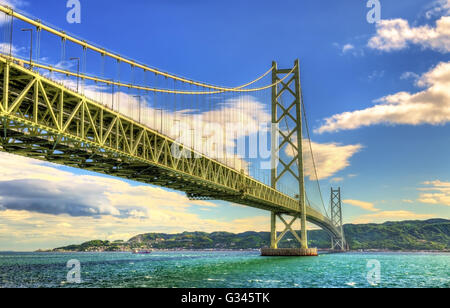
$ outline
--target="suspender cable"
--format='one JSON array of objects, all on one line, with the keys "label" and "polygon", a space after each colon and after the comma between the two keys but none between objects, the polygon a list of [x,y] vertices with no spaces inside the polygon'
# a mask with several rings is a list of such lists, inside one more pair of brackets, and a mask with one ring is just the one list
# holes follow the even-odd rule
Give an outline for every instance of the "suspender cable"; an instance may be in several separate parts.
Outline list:
[{"label": "suspender cable", "polygon": [[312,148],[312,143],[311,141],[309,127],[303,98],[303,94],[301,90],[301,103],[303,108],[303,114],[305,121],[305,126],[306,128],[310,151],[315,174],[315,176],[318,188],[321,201],[323,207],[325,212],[326,216],[329,217],[327,210],[325,206],[320,186],[317,169],[316,166],[314,155]]},{"label": "suspender cable", "polygon": [[10,57],[12,57],[13,41],[13,33],[14,19],[13,15],[11,15],[10,30],[10,46],[9,46],[10,48],[9,53]]},{"label": "suspender cable", "polygon": [[[227,92],[248,93],[255,92],[261,90],[265,90],[277,85],[285,80],[289,74],[282,79],[270,85],[265,86],[257,88],[247,89],[222,90],[218,91],[193,91],[195,92],[175,90],[177,91],[170,90],[166,88],[155,88],[135,85],[125,84],[118,81],[113,81],[79,73],[75,73],[71,71],[67,70],[59,69],[59,68],[33,62],[31,65],[40,68],[60,73],[69,76],[75,76],[89,80],[95,81],[108,84],[114,84],[119,87],[131,87],[136,89],[140,89],[146,91],[151,91],[163,93],[173,93],[187,95],[205,95],[222,93]],[[30,61],[12,57],[25,63],[30,64]],[[295,67],[291,70],[291,74],[294,71]],[[118,63],[122,63],[119,60]]]}]

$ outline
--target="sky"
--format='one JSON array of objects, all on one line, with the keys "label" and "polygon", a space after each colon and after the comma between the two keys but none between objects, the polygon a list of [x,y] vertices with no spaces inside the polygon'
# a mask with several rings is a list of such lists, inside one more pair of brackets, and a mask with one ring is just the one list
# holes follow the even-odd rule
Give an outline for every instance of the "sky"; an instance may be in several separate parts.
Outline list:
[{"label": "sky", "polygon": [[[291,67],[295,59],[300,58],[303,90],[324,198],[328,203],[330,187],[342,187],[344,223],[365,223],[415,219],[450,218],[450,84],[450,1],[411,0],[407,1],[381,0],[381,20],[377,23],[369,23],[366,17],[370,9],[362,0],[328,1],[242,1],[171,0],[167,1],[132,0],[127,2],[99,0],[93,1],[81,0],[81,24],[68,24],[66,1],[4,1],[16,8],[77,36],[148,65],[194,79],[227,86],[244,84],[268,69],[274,59],[283,67]],[[126,239],[143,232],[222,231],[236,232],[270,230],[269,213],[259,210],[223,202],[191,202],[181,193],[65,167],[61,167],[7,154],[0,154],[0,250],[30,250],[55,247],[95,239]],[[27,41],[19,39],[15,44],[26,54]]]}]

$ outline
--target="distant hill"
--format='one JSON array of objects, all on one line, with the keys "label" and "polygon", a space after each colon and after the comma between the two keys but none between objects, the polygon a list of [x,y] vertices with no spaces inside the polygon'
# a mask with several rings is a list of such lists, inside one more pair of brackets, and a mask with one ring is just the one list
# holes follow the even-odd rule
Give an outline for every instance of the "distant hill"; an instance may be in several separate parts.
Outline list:
[{"label": "distant hill", "polygon": [[450,250],[450,220],[440,219],[430,219],[432,220],[419,221],[387,222],[383,224],[345,225],[344,232],[351,249],[378,249],[401,250]]},{"label": "distant hill", "polygon": [[[346,238],[351,250],[367,249],[400,250],[429,250],[450,251],[450,220],[442,219],[432,219],[424,221],[387,222],[382,224],[350,224],[343,226]],[[270,246],[270,232],[247,232],[236,234],[225,232],[215,232],[211,233],[199,232],[185,232],[180,234],[149,233],[138,235],[126,241],[117,241],[113,242],[97,240],[87,242],[80,245],[73,245],[57,248],[52,251],[130,251],[135,248],[150,249],[252,249]],[[313,230],[308,232],[309,246],[320,248],[330,248],[330,236],[324,230]],[[284,239],[280,242],[279,247],[298,247],[298,243],[291,234],[287,234]]]}]

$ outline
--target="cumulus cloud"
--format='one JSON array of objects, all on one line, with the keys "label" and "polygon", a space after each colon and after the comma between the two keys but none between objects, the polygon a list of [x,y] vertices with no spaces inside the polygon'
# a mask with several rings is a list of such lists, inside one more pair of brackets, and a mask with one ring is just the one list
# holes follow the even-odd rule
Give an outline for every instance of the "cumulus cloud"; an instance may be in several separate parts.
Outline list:
[{"label": "cumulus cloud", "polygon": [[[337,143],[321,143],[311,142],[311,145],[314,156],[314,160],[318,174],[317,173],[318,180],[327,179],[350,165],[350,159],[363,148],[361,144],[351,145],[344,145]],[[305,177],[309,177],[310,181],[315,181],[316,177],[314,169],[314,165],[309,146],[309,141],[305,139],[303,141],[303,154],[304,161]],[[293,156],[292,146],[287,146],[285,150],[285,154],[291,157]]]},{"label": "cumulus cloud", "polygon": [[357,224],[374,223],[382,223],[388,221],[416,220],[423,220],[433,218],[433,215],[425,214],[420,214],[408,211],[400,210],[398,211],[380,211],[376,213],[363,215],[355,219],[353,223]]},{"label": "cumulus cloud", "polygon": [[84,185],[77,185],[67,182],[54,182],[42,180],[26,180],[0,181],[0,204],[5,209],[12,209],[58,215],[61,214],[67,214],[73,216],[119,215],[120,211],[110,205],[101,188]]},{"label": "cumulus cloud", "polygon": [[158,209],[177,209],[186,208],[196,205],[202,207],[215,207],[214,203],[203,201],[195,202],[187,199],[183,194],[170,192],[160,188],[143,185],[134,186],[118,179],[89,175],[78,175],[54,168],[49,164],[3,153],[0,153],[0,159],[5,163],[0,165],[0,172],[2,176],[0,183],[0,205],[3,210],[20,210],[45,214],[58,215],[67,215],[75,217],[91,217],[112,216],[120,218],[136,217],[141,218],[148,218],[151,214],[151,210]]},{"label": "cumulus cloud", "polygon": [[0,249],[24,250],[42,248],[49,248],[96,238],[112,240],[119,239],[127,239],[138,233],[153,232],[164,232],[169,233],[186,231],[204,231],[208,232],[225,230],[230,232],[257,231],[267,231],[269,224],[269,215],[259,215],[230,219],[210,219],[201,217],[195,210],[206,209],[214,210],[220,205],[206,201],[189,201],[184,194],[146,185],[132,184],[128,182],[108,177],[73,173],[63,168],[55,168],[52,164],[0,152],[0,172],[1,176],[0,191]]},{"label": "cumulus cloud", "polygon": [[380,211],[379,209],[375,208],[374,204],[370,202],[367,202],[358,200],[346,199],[348,200],[343,200],[343,203],[358,207],[368,211],[376,212]]},{"label": "cumulus cloud", "polygon": [[190,201],[184,194],[146,185],[132,184],[127,181],[101,176],[73,173],[60,168],[56,168],[51,164],[0,152],[0,172],[1,176],[0,189],[0,250],[11,249],[23,250],[54,247],[97,238],[110,240],[130,238],[136,234],[150,232],[161,232],[170,233],[186,231],[220,231],[241,232],[251,230],[260,231],[267,230],[270,216],[257,214],[252,217],[221,218],[215,219],[201,217],[198,210],[205,209],[216,210],[220,205],[207,201]]},{"label": "cumulus cloud", "polygon": [[408,21],[403,19],[382,20],[376,25],[377,29],[376,35],[371,38],[368,43],[368,47],[374,49],[387,52],[397,50],[405,49],[411,44],[418,45],[424,48],[435,50],[444,53],[450,52],[450,16],[443,16],[436,21],[436,27],[431,27],[427,25],[418,27],[411,27]]},{"label": "cumulus cloud", "polygon": [[422,75],[416,83],[417,86],[426,88],[418,93],[400,92],[376,100],[376,105],[365,109],[337,114],[324,120],[324,124],[315,130],[316,133],[332,132],[344,130],[351,130],[366,126],[381,124],[398,124],[419,125],[424,124],[439,125],[444,124],[450,121],[450,62],[441,62],[426,73]]},{"label": "cumulus cloud", "polygon": [[433,181],[429,181],[422,183],[427,186],[419,189],[420,191],[426,191],[420,194],[418,201],[423,203],[430,204],[436,204],[450,206],[450,182],[445,182],[438,180]]},{"label": "cumulus cloud", "polygon": [[257,215],[246,218],[237,218],[233,220],[206,219],[188,211],[180,210],[165,211],[161,209],[155,209],[150,217],[143,219],[136,217],[121,218],[112,216],[92,217],[74,217],[66,215],[54,215],[13,210],[0,211],[0,250],[26,250],[44,248],[53,248],[94,239],[109,240],[127,240],[137,234],[152,232],[173,233],[188,231],[197,231],[212,232],[217,231],[242,232],[252,230],[265,232],[270,224],[270,217],[266,215]]}]

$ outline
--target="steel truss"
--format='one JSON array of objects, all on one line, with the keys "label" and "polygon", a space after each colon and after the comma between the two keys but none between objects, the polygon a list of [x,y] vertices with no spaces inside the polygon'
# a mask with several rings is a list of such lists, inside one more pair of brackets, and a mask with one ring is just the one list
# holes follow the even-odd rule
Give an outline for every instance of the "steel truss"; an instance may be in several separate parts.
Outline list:
[{"label": "steel truss", "polygon": [[[321,226],[332,233],[337,233],[330,220],[317,211],[309,207],[302,211],[298,200],[281,192],[202,154],[175,142],[175,141],[112,110],[107,107],[38,74],[4,57],[0,57],[0,150],[15,154],[137,181],[166,187],[185,192],[193,199],[223,200],[275,212],[297,216],[305,213],[307,219]],[[186,155],[177,156],[173,155],[173,149],[177,149]]]}]

